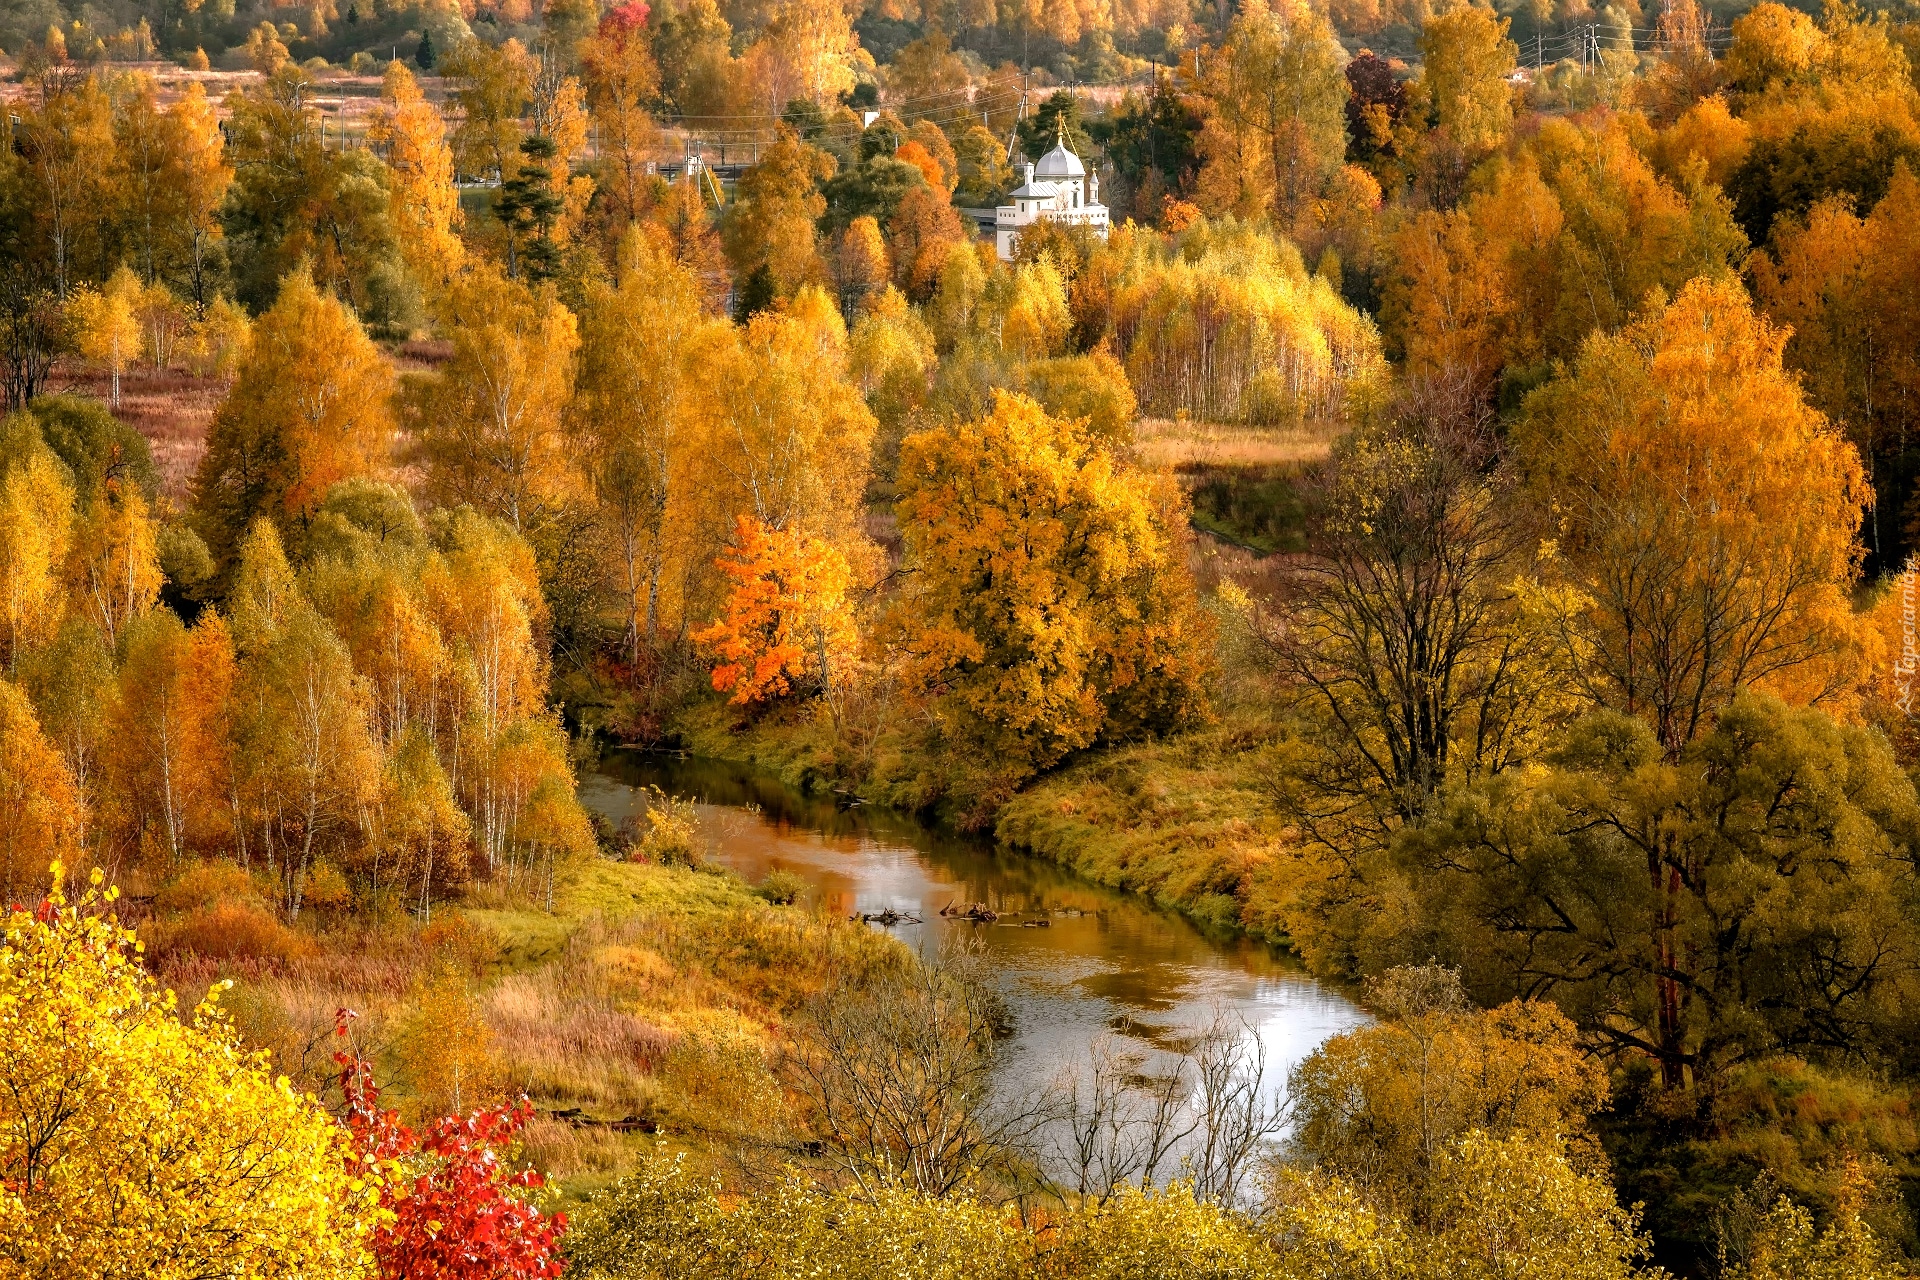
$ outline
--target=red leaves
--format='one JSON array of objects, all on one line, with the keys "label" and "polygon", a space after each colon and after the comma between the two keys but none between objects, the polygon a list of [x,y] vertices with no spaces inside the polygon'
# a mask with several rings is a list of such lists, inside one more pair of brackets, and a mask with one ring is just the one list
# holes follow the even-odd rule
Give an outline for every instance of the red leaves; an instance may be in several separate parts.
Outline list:
[{"label": "red leaves", "polygon": [[650,7],[646,0],[629,0],[629,2],[611,9],[602,17],[599,30],[602,37],[616,37],[622,40],[633,31],[646,25],[650,12]]},{"label": "red leaves", "polygon": [[[540,1188],[545,1180],[534,1169],[507,1170],[497,1154],[534,1114],[524,1097],[518,1105],[438,1118],[418,1131],[401,1123],[395,1110],[380,1110],[370,1065],[353,1053],[336,1052],[348,1118],[360,1159],[413,1174],[410,1186],[393,1177],[382,1188],[381,1206],[392,1218],[377,1225],[371,1243],[383,1280],[524,1280],[561,1275],[558,1241],[566,1226],[565,1214],[547,1215],[514,1193]],[[340,1010],[336,1030],[343,1038],[351,1012]]]}]

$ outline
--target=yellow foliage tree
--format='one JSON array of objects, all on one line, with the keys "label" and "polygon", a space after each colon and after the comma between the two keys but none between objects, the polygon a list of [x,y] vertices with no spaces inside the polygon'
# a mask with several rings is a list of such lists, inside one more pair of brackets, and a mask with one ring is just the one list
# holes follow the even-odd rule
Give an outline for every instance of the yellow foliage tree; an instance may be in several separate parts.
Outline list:
[{"label": "yellow foliage tree", "polygon": [[535,135],[552,141],[552,155],[545,163],[548,188],[561,203],[551,231],[554,244],[564,246],[573,239],[582,224],[596,184],[590,175],[572,173],[573,162],[586,148],[589,132],[589,118],[584,90],[578,78],[564,72],[559,60],[548,58],[539,64],[533,81],[529,117]]},{"label": "yellow foliage tree", "polygon": [[184,353],[189,367],[197,376],[221,379],[230,385],[237,373],[251,343],[252,323],[243,308],[223,297],[214,299],[189,326],[184,341]]},{"label": "yellow foliage tree", "polygon": [[441,59],[438,70],[451,84],[460,109],[460,123],[453,137],[453,151],[462,172],[479,176],[493,175],[503,182],[515,176],[520,166],[521,116],[532,95],[537,62],[515,38],[496,46],[470,36]]},{"label": "yellow foliage tree", "polygon": [[[382,836],[393,859],[385,870],[407,890],[415,879],[419,886],[417,902],[423,921],[430,921],[435,877],[443,884],[457,884],[465,877],[471,825],[458,807],[450,782],[438,759],[430,735],[417,723],[388,758],[381,799]],[[375,864],[376,881],[381,868]]]},{"label": "yellow foliage tree", "polygon": [[572,394],[572,358],[579,344],[576,317],[549,291],[537,293],[521,282],[507,280],[488,264],[475,264],[450,290],[446,304],[453,344],[452,358],[435,374],[410,382],[404,401],[405,417],[427,466],[429,488],[448,506],[466,503],[508,520],[517,530],[534,521],[577,485],[577,470],[567,448],[561,420]]},{"label": "yellow foliage tree", "polygon": [[133,935],[103,913],[115,891],[65,899],[58,867],[45,918],[16,909],[0,934],[0,1180],[0,1270],[10,1275],[176,1280],[214,1275],[311,1280],[358,1280],[371,1266],[364,1239],[377,1214],[377,1185],[352,1171],[348,1135],[318,1104],[271,1074],[264,1054],[247,1054],[210,996],[185,1015],[138,962]]},{"label": "yellow foliage tree", "polygon": [[59,92],[42,95],[37,109],[22,104],[21,124],[11,131],[20,148],[31,199],[43,222],[53,250],[54,292],[64,300],[70,289],[71,260],[80,239],[108,211],[101,188],[111,170],[115,146],[112,128],[112,104],[102,77],[88,75]]},{"label": "yellow foliage tree", "polygon": [[1481,155],[1499,146],[1513,125],[1512,87],[1507,78],[1515,67],[1518,48],[1506,35],[1510,20],[1468,4],[1427,20],[1420,38],[1424,59],[1421,83],[1436,128],[1444,131],[1450,142],[1471,156]]},{"label": "yellow foliage tree", "polygon": [[1487,271],[1471,217],[1462,209],[1420,211],[1398,232],[1394,244],[1397,273],[1383,311],[1409,371],[1422,377],[1457,372],[1476,390],[1490,386],[1506,359],[1503,343],[1513,306],[1503,273]]},{"label": "yellow foliage tree", "polygon": [[1577,1142],[1594,1149],[1586,1120],[1608,1101],[1605,1069],[1582,1052],[1575,1026],[1551,1004],[1515,1001],[1486,1012],[1470,1008],[1452,972],[1434,965],[1392,969],[1369,985],[1369,1004],[1384,1020],[1326,1041],[1294,1070],[1288,1087],[1298,1109],[1297,1143],[1322,1169],[1338,1174],[1365,1190],[1373,1202],[1406,1216],[1431,1217],[1444,1175],[1435,1162],[1451,1144],[1478,1130],[1502,1141],[1517,1134],[1557,1149]]},{"label": "yellow foliage tree", "polygon": [[1291,233],[1345,157],[1345,54],[1324,14],[1303,0],[1260,1],[1240,7],[1221,50],[1208,61],[1206,77],[1198,88],[1211,109],[1198,146],[1206,161],[1198,182],[1202,204],[1210,213],[1229,213],[1251,218],[1266,216]]},{"label": "yellow foliage tree", "polygon": [[412,73],[398,60],[388,65],[383,84],[382,105],[369,123],[368,141],[381,149],[390,177],[390,206],[396,240],[415,276],[430,287],[442,287],[461,266],[465,251],[457,232],[462,222],[451,149],[447,142],[445,123],[438,109],[425,99]]},{"label": "yellow foliage tree", "polygon": [[74,492],[62,464],[45,445],[31,416],[22,414],[0,426],[15,457],[0,472],[0,652],[10,673],[17,667],[22,650],[50,638],[59,625],[67,604],[60,576],[70,547]]},{"label": "yellow foliage tree", "polygon": [[398,1054],[401,1070],[412,1090],[414,1111],[423,1117],[465,1113],[493,1100],[499,1088],[498,1067],[492,1051],[493,1037],[469,988],[466,975],[456,966],[443,962],[418,988],[413,1013],[399,1037]]},{"label": "yellow foliage tree", "polygon": [[216,111],[198,81],[191,82],[169,111],[178,134],[173,156],[176,201],[173,208],[175,233],[182,246],[191,300],[202,316],[210,302],[209,287],[213,248],[224,232],[218,214],[235,172],[225,153],[225,142]]},{"label": "yellow foliage tree", "polygon": [[912,574],[896,613],[897,638],[916,686],[940,695],[945,714],[984,743],[1014,775],[1048,765],[1107,734],[1165,731],[1200,714],[1210,646],[1185,568],[1180,505],[1156,481],[1130,472],[1073,426],[1048,417],[1032,400],[1002,392],[989,418],[908,437],[902,447],[898,512]]},{"label": "yellow foliage tree", "polygon": [[[870,295],[849,336],[849,371],[851,379],[865,396],[888,441],[896,438],[913,410],[927,398],[929,372],[937,363],[934,337],[921,316],[895,287],[887,286]],[[880,469],[891,472],[891,464]]]},{"label": "yellow foliage tree", "polygon": [[703,315],[699,282],[672,257],[670,244],[636,227],[622,238],[618,287],[596,287],[583,313],[577,394],[569,415],[573,436],[582,442],[596,497],[618,546],[625,603],[629,660],[638,666],[641,644],[657,644],[663,627],[678,632],[684,583],[693,454],[707,422],[701,375],[702,361],[733,342],[731,326]]},{"label": "yellow foliage tree", "polygon": [[[1846,432],[1862,453],[1870,481],[1879,481],[1882,464],[1903,449],[1920,425],[1920,357],[1911,338],[1920,324],[1920,182],[1904,162],[1897,162],[1886,196],[1863,218],[1842,198],[1830,198],[1815,205],[1804,223],[1785,222],[1776,228],[1773,251],[1754,254],[1752,270],[1757,298],[1774,320],[1791,330],[1784,359],[1802,375],[1808,398]],[[1885,493],[1870,514],[1871,548],[1884,554],[1886,526],[1903,513],[1883,510]]]},{"label": "yellow foliage tree", "polygon": [[101,628],[110,647],[128,623],[147,612],[158,598],[163,579],[157,556],[156,528],[139,487],[112,476],[96,492],[76,522],[68,570],[75,598],[85,602],[90,620]]},{"label": "yellow foliage tree", "polygon": [[847,334],[836,305],[816,286],[801,289],[780,311],[757,314],[729,350],[717,355],[708,400],[704,465],[709,468],[706,512],[722,524],[712,531],[716,544],[732,533],[732,515],[744,513],[770,527],[796,527],[834,543],[858,566],[865,543],[861,514],[875,419],[848,384]]},{"label": "yellow foliage tree", "polygon": [[742,178],[724,226],[725,251],[741,282],[763,267],[777,291],[783,296],[803,285],[826,277],[816,246],[816,222],[825,211],[826,201],[816,188],[838,167],[831,156],[801,141],[791,128],[782,124],[778,138]]},{"label": "yellow foliage tree", "polygon": [[18,686],[0,678],[0,896],[11,903],[43,881],[49,864],[76,853],[85,818],[84,800],[61,754],[45,737],[31,703]]},{"label": "yellow foliage tree", "polygon": [[596,34],[583,42],[580,51],[589,107],[599,131],[599,147],[608,160],[606,192],[620,221],[631,223],[640,219],[648,202],[650,187],[648,162],[664,139],[648,108],[659,92],[659,75],[648,39],[641,30],[613,14],[603,20]]},{"label": "yellow foliage tree", "polygon": [[1859,561],[1858,528],[1870,494],[1854,447],[1805,399],[1796,378],[1781,365],[1786,334],[1755,313],[1739,282],[1699,279],[1671,302],[1617,335],[1594,335],[1569,374],[1533,393],[1515,437],[1541,502],[1555,514],[1569,578],[1580,592],[1562,627],[1587,697],[1649,721],[1671,759],[1743,688],[1758,685],[1802,703],[1837,694],[1855,679],[1849,594]]},{"label": "yellow foliage tree", "polygon": [[1871,1185],[1859,1161],[1849,1156],[1842,1169],[1842,1184],[1833,1216],[1823,1229],[1817,1231],[1812,1212],[1783,1196],[1769,1208],[1745,1251],[1747,1256],[1725,1270],[1728,1280],[1901,1280],[1908,1272],[1891,1243],[1881,1239],[1865,1219]]},{"label": "yellow foliage tree", "polygon": [[1663,1271],[1642,1272],[1635,1266],[1651,1252],[1651,1241],[1639,1231],[1639,1212],[1621,1207],[1607,1178],[1576,1168],[1552,1141],[1525,1134],[1498,1136],[1476,1131],[1442,1148],[1436,1160],[1436,1195],[1426,1237],[1416,1238],[1410,1274],[1424,1280],[1503,1280],[1517,1276],[1551,1276],[1561,1280],[1658,1280]]},{"label": "yellow foliage tree", "polygon": [[1731,24],[1732,41],[1724,59],[1724,73],[1735,91],[1754,96],[1808,78],[1827,54],[1827,36],[1809,14],[1769,1],[1754,6]]},{"label": "yellow foliage tree", "polygon": [[1042,253],[1037,259],[1017,265],[1008,278],[999,316],[998,335],[1003,351],[1019,360],[1041,360],[1064,351],[1072,327],[1064,278],[1050,254]]},{"label": "yellow foliage tree", "polygon": [[1659,176],[1629,126],[1615,117],[1596,128],[1554,118],[1510,157],[1489,161],[1488,182],[1459,209],[1423,211],[1408,221],[1394,239],[1397,269],[1385,285],[1382,324],[1415,373],[1427,379],[1464,376],[1471,389],[1485,392],[1503,366],[1536,364],[1573,355],[1593,331],[1614,329],[1628,322],[1656,288],[1672,295],[1696,277],[1728,278],[1747,245],[1719,189],[1683,177],[1679,187]]},{"label": "yellow foliage tree", "polygon": [[160,608],[127,631],[117,697],[111,702],[103,766],[114,801],[111,823],[136,850],[144,846],[164,855],[169,868],[194,844],[231,831],[227,811],[231,779],[230,700],[236,677],[234,653],[225,627],[211,610],[191,632],[170,611]]},{"label": "yellow foliage tree", "polygon": [[869,293],[885,284],[892,274],[887,247],[876,221],[871,215],[863,215],[852,220],[839,236],[833,264],[833,274],[843,312],[850,319],[856,314]]},{"label": "yellow foliage tree", "polygon": [[206,450],[192,485],[200,532],[223,569],[230,569],[240,541],[257,518],[266,517],[292,529],[303,526],[335,481],[383,469],[394,426],[391,408],[392,370],[354,316],[336,298],[316,288],[310,275],[302,269],[286,277],[275,305],[253,325],[244,369],[215,415]]},{"label": "yellow foliage tree", "polygon": [[99,291],[86,286],[76,290],[70,302],[79,347],[85,357],[107,367],[111,380],[110,403],[117,409],[120,404],[120,377],[127,364],[139,356],[142,346],[142,329],[136,310],[141,292],[140,279],[128,268],[122,265]]},{"label": "yellow foliage tree", "polygon": [[1197,224],[1172,246],[1150,236],[1139,237],[1113,291],[1113,323],[1124,350],[1127,376],[1148,412],[1170,416],[1183,410],[1200,419],[1277,423],[1336,414],[1384,373],[1379,334],[1369,319],[1347,304],[1326,278],[1307,274],[1293,246],[1228,222],[1218,225]]}]

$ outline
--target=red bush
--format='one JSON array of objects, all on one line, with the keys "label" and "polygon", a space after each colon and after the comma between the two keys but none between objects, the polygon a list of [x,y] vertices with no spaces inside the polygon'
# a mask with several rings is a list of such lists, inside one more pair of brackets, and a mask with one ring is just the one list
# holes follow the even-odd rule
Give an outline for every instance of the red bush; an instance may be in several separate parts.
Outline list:
[{"label": "red bush", "polygon": [[[389,1174],[382,1187],[382,1208],[393,1216],[374,1230],[373,1249],[383,1280],[518,1280],[561,1275],[558,1241],[566,1225],[565,1214],[546,1215],[516,1194],[541,1187],[545,1180],[532,1168],[509,1172],[497,1155],[534,1113],[527,1099],[510,1108],[481,1109],[465,1116],[449,1115],[416,1130],[400,1123],[396,1111],[380,1109],[370,1065],[353,1053],[337,1052],[349,1127],[355,1138],[358,1160],[374,1162]],[[344,1038],[349,1014],[342,1009],[336,1031]]]}]

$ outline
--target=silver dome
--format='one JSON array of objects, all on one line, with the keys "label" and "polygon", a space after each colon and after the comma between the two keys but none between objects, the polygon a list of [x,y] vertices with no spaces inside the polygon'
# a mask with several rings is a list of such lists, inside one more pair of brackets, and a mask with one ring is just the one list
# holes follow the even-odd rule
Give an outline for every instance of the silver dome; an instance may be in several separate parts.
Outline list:
[{"label": "silver dome", "polygon": [[1036,176],[1044,181],[1068,178],[1083,178],[1086,173],[1083,163],[1066,145],[1063,137],[1055,147],[1041,158],[1036,166]]}]

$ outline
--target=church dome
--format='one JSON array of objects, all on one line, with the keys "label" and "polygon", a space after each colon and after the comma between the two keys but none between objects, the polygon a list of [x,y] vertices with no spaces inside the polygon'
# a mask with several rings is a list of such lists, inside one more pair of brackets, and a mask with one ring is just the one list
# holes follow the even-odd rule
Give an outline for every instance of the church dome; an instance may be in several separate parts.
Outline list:
[{"label": "church dome", "polygon": [[1063,136],[1053,149],[1042,157],[1036,167],[1036,176],[1042,180],[1054,180],[1085,177],[1086,172],[1083,162],[1067,147]]}]

